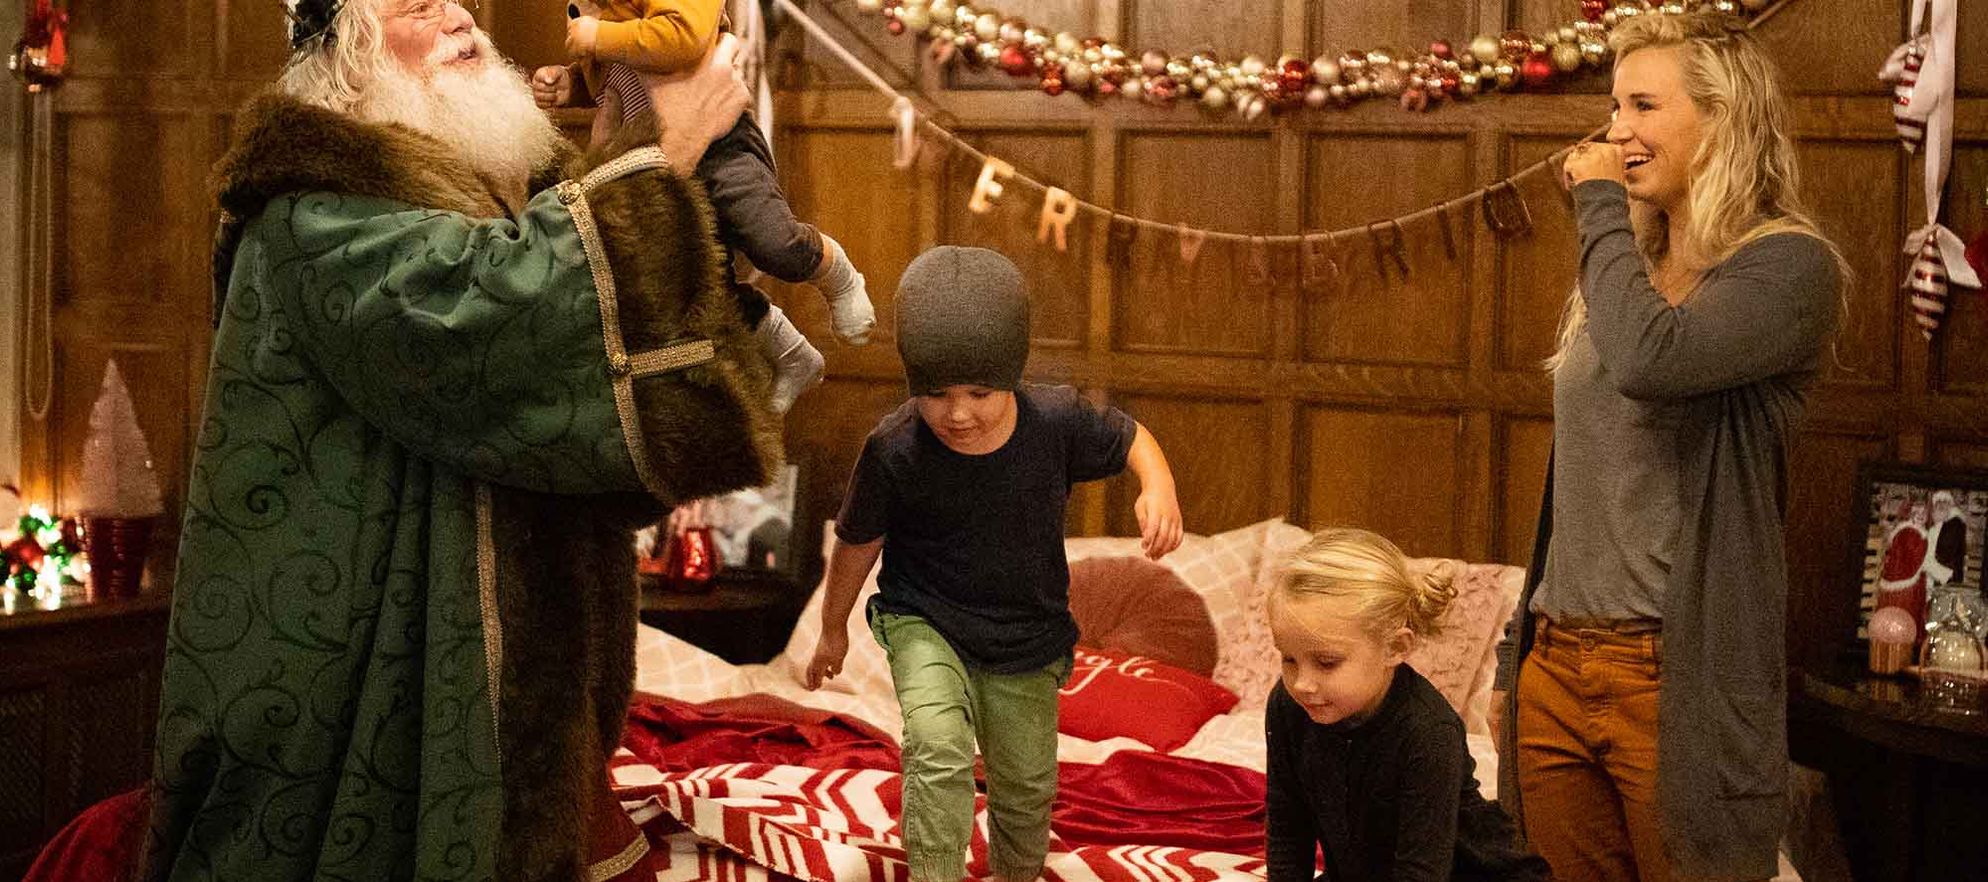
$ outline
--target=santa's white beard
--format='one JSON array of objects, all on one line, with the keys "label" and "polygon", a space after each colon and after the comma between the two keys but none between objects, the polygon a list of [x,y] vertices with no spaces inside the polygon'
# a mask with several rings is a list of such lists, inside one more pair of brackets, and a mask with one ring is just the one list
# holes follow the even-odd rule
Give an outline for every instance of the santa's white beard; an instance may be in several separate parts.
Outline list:
[{"label": "santa's white beard", "polygon": [[[498,54],[482,31],[473,31],[463,39],[441,36],[424,72],[412,72],[397,64],[367,85],[363,99],[352,110],[370,122],[402,124],[442,141],[493,182],[508,188],[521,188],[533,171],[551,161],[564,137],[534,102],[523,72]],[[473,40],[477,56],[469,61],[444,63],[459,56]]]}]

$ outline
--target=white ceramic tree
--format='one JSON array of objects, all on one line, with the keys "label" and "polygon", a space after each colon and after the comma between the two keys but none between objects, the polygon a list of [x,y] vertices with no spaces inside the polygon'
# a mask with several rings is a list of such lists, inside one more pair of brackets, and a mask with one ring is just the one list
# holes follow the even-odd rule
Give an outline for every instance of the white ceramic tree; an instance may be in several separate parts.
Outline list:
[{"label": "white ceramic tree", "polygon": [[164,513],[160,485],[127,388],[114,361],[109,363],[89,420],[89,432],[82,455],[82,500],[78,510],[81,514],[100,517],[143,518]]}]

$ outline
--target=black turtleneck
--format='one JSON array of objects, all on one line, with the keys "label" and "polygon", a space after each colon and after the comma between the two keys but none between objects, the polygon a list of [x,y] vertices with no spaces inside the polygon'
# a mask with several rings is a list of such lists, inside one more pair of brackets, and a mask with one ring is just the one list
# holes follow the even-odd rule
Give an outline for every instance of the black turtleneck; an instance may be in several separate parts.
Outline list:
[{"label": "black turtleneck", "polygon": [[1323,847],[1327,879],[1337,882],[1432,880],[1543,880],[1551,877],[1544,861],[1516,848],[1514,827],[1498,806],[1480,796],[1461,721],[1436,688],[1405,663],[1397,668],[1383,703],[1371,715],[1330,725],[1316,724],[1280,684],[1271,694],[1266,710],[1268,823],[1266,856],[1269,882],[1309,882],[1315,875],[1315,849]]}]

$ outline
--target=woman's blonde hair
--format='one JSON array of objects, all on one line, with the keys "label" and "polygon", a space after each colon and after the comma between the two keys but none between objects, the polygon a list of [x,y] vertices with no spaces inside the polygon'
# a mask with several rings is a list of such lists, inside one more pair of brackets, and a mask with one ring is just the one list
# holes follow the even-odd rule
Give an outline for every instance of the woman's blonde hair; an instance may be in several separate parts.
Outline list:
[{"label": "woman's blonde hair", "polygon": [[367,85],[391,73],[392,58],[386,47],[382,10],[391,0],[344,0],[329,31],[294,51],[278,78],[279,90],[292,97],[340,113],[350,112],[360,100]]},{"label": "woman's blonde hair", "polygon": [[[1812,220],[1800,196],[1798,162],[1778,68],[1739,18],[1723,13],[1695,12],[1683,14],[1646,13],[1623,20],[1611,31],[1610,44],[1618,68],[1629,55],[1645,49],[1678,48],[1685,91],[1701,116],[1701,139],[1691,157],[1685,199],[1690,212],[1681,243],[1670,242],[1668,219],[1663,211],[1639,201],[1630,204],[1638,248],[1652,268],[1669,254],[1683,254],[1693,264],[1684,268],[1694,280],[1746,244],[1764,236],[1795,231],[1823,241],[1837,264],[1841,302],[1850,276],[1848,263]],[[1564,309],[1555,353],[1545,363],[1549,370],[1557,368],[1586,323],[1585,302],[1577,284]]]},{"label": "woman's blonde hair", "polygon": [[1356,528],[1328,528],[1317,533],[1312,540],[1296,552],[1283,571],[1273,602],[1311,597],[1351,600],[1354,614],[1368,632],[1381,637],[1404,625],[1419,637],[1433,637],[1441,632],[1440,620],[1455,598],[1454,568],[1447,560],[1427,567],[1410,560],[1394,543],[1376,533]]}]

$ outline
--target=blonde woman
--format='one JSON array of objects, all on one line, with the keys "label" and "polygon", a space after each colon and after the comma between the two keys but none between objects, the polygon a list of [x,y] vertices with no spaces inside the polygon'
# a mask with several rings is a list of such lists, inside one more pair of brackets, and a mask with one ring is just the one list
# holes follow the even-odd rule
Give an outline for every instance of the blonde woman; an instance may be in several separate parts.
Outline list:
[{"label": "blonde woman", "polygon": [[1320,532],[1292,558],[1270,599],[1269,623],[1282,659],[1282,678],[1266,706],[1267,814],[1266,875],[1268,882],[1310,882],[1316,871],[1314,855],[1323,852],[1326,878],[1333,880],[1473,880],[1477,882],[1532,882],[1549,878],[1544,861],[1516,849],[1513,824],[1497,805],[1481,797],[1460,717],[1432,684],[1403,662],[1421,639],[1437,634],[1441,617],[1456,596],[1450,571],[1417,571],[1391,541],[1363,529],[1328,529]]},{"label": "blonde woman", "polygon": [[1659,880],[1676,876],[1765,879],[1775,874],[1786,775],[1783,520],[1788,449],[1841,307],[1845,264],[1799,204],[1795,156],[1776,70],[1758,43],[1731,16],[1651,14],[1628,19],[1613,31],[1615,114],[1605,143],[1581,144],[1564,163],[1579,222],[1580,275],[1553,358],[1555,445],[1531,579],[1508,636],[1500,686],[1517,685],[1501,747],[1507,794],[1530,842],[1564,879]]}]

